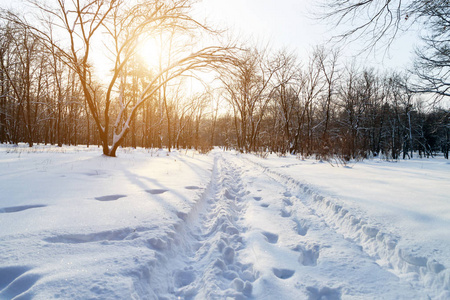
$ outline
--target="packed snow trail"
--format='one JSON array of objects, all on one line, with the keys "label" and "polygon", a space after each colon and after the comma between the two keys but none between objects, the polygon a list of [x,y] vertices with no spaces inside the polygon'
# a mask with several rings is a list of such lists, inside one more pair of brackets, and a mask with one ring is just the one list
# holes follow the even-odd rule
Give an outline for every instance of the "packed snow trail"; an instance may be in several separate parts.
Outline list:
[{"label": "packed snow trail", "polygon": [[293,187],[239,156],[224,152],[216,152],[214,168],[209,190],[203,196],[203,204],[186,216],[186,232],[182,233],[184,240],[183,250],[161,267],[170,278],[165,291],[160,291],[159,298],[168,299],[252,299],[427,299],[426,293],[381,266],[358,245],[333,229],[311,208],[306,206],[296,194],[297,187]]},{"label": "packed snow trail", "polygon": [[[159,298],[190,299],[224,299],[229,296],[235,299],[244,299],[252,296],[253,283],[258,276],[250,264],[243,264],[235,254],[245,247],[242,234],[246,230],[240,226],[240,217],[246,208],[242,200],[245,194],[238,171],[233,169],[222,157],[216,155],[210,185],[197,205],[190,213],[183,217],[187,224],[180,232],[180,239],[185,241],[178,249],[175,259],[170,259],[168,264],[161,264],[157,272],[164,272],[169,276],[167,293],[158,294]],[[161,286],[159,279],[155,279],[154,286]]]}]

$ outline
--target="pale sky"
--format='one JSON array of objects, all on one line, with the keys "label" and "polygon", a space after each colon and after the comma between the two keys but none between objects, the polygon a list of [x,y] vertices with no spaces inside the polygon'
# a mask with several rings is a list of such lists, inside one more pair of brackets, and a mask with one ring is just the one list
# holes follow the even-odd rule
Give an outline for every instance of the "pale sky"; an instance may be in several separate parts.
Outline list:
[{"label": "pale sky", "polygon": [[[329,48],[333,45],[326,42],[338,32],[331,24],[315,19],[313,12],[317,12],[317,0],[204,0],[196,6],[196,14],[203,17],[207,15],[210,22],[229,28],[246,40],[252,39],[264,44],[269,43],[274,50],[285,48],[298,54],[300,60],[306,61],[314,46],[326,43]],[[375,54],[366,54],[358,58],[361,64],[374,66],[379,69],[393,69],[405,67],[412,62],[414,44],[419,42],[414,33],[400,37],[394,42],[387,55],[382,49]],[[342,52],[346,59],[350,61],[360,51],[359,44],[355,43],[345,47]],[[23,1],[0,0],[0,6],[5,9]]]},{"label": "pale sky", "polygon": [[[326,43],[329,48],[333,44],[327,43],[333,35],[339,34],[338,30],[332,30],[334,26],[323,21],[315,19],[314,12],[319,12],[316,6],[319,1],[308,0],[203,0],[201,6],[204,13],[210,15],[210,21],[227,26],[240,33],[246,38],[251,36],[258,41],[270,42],[272,48],[277,49],[285,47],[297,53],[300,58],[306,59],[314,46]],[[361,62],[368,63],[381,69],[390,68],[400,68],[407,65],[412,61],[414,44],[419,42],[414,33],[399,37],[393,44],[386,55],[384,48],[375,54],[365,54],[359,58]],[[361,45],[355,43],[345,47],[342,52],[349,60],[361,50]]]}]

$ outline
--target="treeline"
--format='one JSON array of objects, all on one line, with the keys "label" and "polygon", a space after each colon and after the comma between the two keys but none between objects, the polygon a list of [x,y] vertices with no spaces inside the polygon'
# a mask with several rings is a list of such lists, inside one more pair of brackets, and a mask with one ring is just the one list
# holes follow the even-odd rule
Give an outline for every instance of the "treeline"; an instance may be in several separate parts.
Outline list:
[{"label": "treeline", "polygon": [[[0,27],[0,143],[16,144],[24,141],[31,147],[36,143],[61,145],[102,145],[95,122],[95,118],[90,112],[77,73],[61,60],[60,54],[54,49],[50,49],[23,24],[9,23]],[[163,85],[157,95],[147,99],[130,123],[130,132],[122,143],[123,146],[140,147],[200,147],[199,140],[200,122],[206,106],[207,95],[194,95],[195,99],[189,98],[179,89],[184,85],[180,81],[176,90],[167,84]],[[130,99],[130,104],[136,102],[142,90],[146,88],[154,75],[139,56],[134,56],[127,65],[119,83],[114,90],[116,102],[121,97]],[[89,66],[89,86],[93,87],[91,92],[98,106],[105,106],[104,95],[108,91],[94,75],[92,66]],[[119,114],[118,108],[112,108],[112,116]],[[95,116],[102,120],[106,117],[99,113]],[[124,108],[124,119],[130,109]]]},{"label": "treeline", "polygon": [[[448,109],[427,105],[426,95],[417,94],[409,87],[408,78],[400,73],[381,74],[370,68],[361,68],[340,62],[339,52],[316,47],[309,61],[299,62],[294,54],[283,51],[275,53],[254,49],[238,52],[227,68],[218,68],[216,81],[201,92],[190,94],[185,78],[164,84],[134,112],[128,135],[122,140],[122,146],[141,147],[195,148],[206,152],[214,146],[233,148],[243,152],[273,153],[289,153],[326,159],[334,157],[346,160],[380,156],[390,159],[409,158],[415,153],[421,156],[432,156],[442,152],[448,160],[450,148],[450,113]],[[102,145],[93,115],[88,107],[82,85],[75,71],[62,61],[57,49],[49,48],[25,26],[15,23],[4,23],[0,29],[0,143],[12,143],[27,142],[30,147],[37,143],[64,145]],[[136,54],[122,70],[120,78],[113,91],[116,101],[121,97],[126,97],[131,107],[153,79],[155,71],[148,68]],[[106,90],[93,74],[88,74],[96,105],[102,105]],[[119,107],[121,116],[127,119],[127,107]],[[112,111],[111,115],[118,115],[119,111]]]},{"label": "treeline", "polygon": [[327,50],[319,47],[315,49],[309,61],[305,65],[298,64],[295,56],[282,51],[272,56],[255,50],[246,53],[240,60],[240,64],[232,71],[221,75],[224,89],[223,97],[227,100],[231,107],[226,128],[234,128],[222,142],[231,141],[229,145],[242,151],[273,151],[279,153],[295,153],[305,156],[314,155],[319,158],[338,157],[345,160],[380,156],[394,159],[412,157],[415,151],[421,156],[431,156],[437,153],[443,153],[447,159],[450,148],[450,113],[448,109],[427,105],[423,97],[429,96],[414,93],[409,86],[408,78],[396,73],[379,75],[374,69],[360,68],[353,65],[347,65],[339,63],[339,52]]}]

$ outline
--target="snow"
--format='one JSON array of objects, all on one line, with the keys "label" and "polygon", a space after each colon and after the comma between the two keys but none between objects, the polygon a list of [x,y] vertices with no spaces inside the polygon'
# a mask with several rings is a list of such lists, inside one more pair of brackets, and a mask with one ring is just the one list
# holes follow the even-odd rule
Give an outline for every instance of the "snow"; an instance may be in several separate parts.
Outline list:
[{"label": "snow", "polygon": [[133,149],[118,149],[118,158],[104,157],[100,148],[39,146],[33,147],[0,145],[0,299],[343,299],[450,299],[450,164],[445,159],[417,159],[395,162],[368,160],[345,167],[290,156],[261,158],[251,155],[215,150],[205,156],[192,151],[176,151]]}]

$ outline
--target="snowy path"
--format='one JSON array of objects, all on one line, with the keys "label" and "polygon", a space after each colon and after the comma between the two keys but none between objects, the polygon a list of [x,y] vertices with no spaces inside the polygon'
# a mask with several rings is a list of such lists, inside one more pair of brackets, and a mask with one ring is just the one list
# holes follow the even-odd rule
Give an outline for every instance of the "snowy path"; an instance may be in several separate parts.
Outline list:
[{"label": "snowy path", "polygon": [[[162,264],[156,272],[163,272],[169,277],[167,293],[159,294],[159,298],[171,298],[175,295],[177,299],[222,299],[229,297],[245,299],[252,294],[252,284],[255,280],[255,272],[250,264],[243,264],[235,254],[245,247],[242,234],[245,230],[239,222],[240,216],[245,210],[245,206],[241,201],[245,194],[238,172],[226,163],[222,157],[216,156],[210,186],[192,211],[182,218],[186,221],[186,226],[179,231],[180,237],[184,242],[175,253],[175,259],[169,259],[168,264]],[[155,279],[155,286],[161,286],[160,279]]]},{"label": "snowy path", "polygon": [[289,184],[287,180],[266,172],[263,168],[228,153],[216,153],[215,163],[210,188],[203,197],[203,202],[186,219],[189,230],[185,234],[184,251],[162,267],[167,269],[167,275],[172,275],[167,292],[159,295],[171,299],[224,299],[228,297],[235,299],[424,299],[427,294],[420,292],[420,287],[414,287],[406,280],[400,278],[387,269],[382,267],[358,245],[334,230],[312,209],[307,207],[297,195],[300,186]]}]

